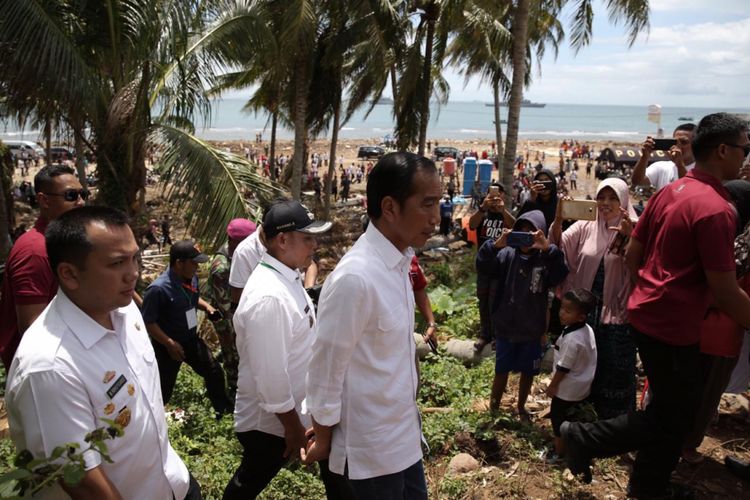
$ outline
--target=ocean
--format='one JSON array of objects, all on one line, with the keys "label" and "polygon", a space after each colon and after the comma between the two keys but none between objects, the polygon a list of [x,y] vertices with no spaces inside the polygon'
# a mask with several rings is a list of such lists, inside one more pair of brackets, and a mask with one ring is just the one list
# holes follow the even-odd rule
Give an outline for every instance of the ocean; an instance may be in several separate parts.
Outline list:
[{"label": "ocean", "polygon": [[[623,141],[642,141],[645,136],[656,134],[657,126],[647,120],[647,106],[592,105],[547,103],[544,108],[522,108],[519,134],[521,139],[560,139]],[[480,101],[466,102],[454,101],[439,107],[433,104],[427,139],[447,140],[494,139],[494,109]],[[197,126],[197,136],[211,140],[254,140],[256,133],[262,133],[264,140],[270,139],[270,121],[267,115],[245,114],[241,109],[245,101],[241,99],[226,99],[215,102],[212,113],[212,120],[208,127]],[[341,128],[340,138],[381,140],[386,136],[393,133],[394,121],[391,112],[391,105],[375,105],[370,115],[365,118],[364,110],[359,111]],[[719,111],[750,113],[748,108],[717,109],[711,108],[671,107],[663,106],[662,111],[662,126],[667,136],[681,123],[680,118],[689,118],[696,123],[702,116]],[[39,130],[19,131],[7,126],[0,130],[0,139],[12,139],[39,140],[41,135]],[[293,130],[279,127],[278,138],[293,139]],[[507,120],[507,108],[501,108],[502,119]],[[506,125],[502,124],[503,137]]]}]

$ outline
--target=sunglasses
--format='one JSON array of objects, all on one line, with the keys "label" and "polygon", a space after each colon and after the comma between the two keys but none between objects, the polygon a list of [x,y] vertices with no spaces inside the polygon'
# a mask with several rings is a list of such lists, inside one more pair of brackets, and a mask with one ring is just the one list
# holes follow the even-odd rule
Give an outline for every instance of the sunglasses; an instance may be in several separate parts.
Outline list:
[{"label": "sunglasses", "polygon": [[736,148],[742,149],[744,153],[744,156],[748,156],[750,153],[750,144],[743,145],[739,145],[727,143],[725,143],[725,145]]},{"label": "sunglasses", "polygon": [[90,191],[85,189],[68,189],[60,193],[42,193],[48,196],[62,196],[65,201],[72,202],[77,201],[79,197],[84,200],[87,200],[90,194]]}]

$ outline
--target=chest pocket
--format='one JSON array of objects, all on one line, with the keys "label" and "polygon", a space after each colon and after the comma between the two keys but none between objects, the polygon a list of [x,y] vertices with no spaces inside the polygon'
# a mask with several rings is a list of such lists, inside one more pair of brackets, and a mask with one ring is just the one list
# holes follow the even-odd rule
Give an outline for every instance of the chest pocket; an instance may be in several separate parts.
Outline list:
[{"label": "chest pocket", "polygon": [[377,335],[383,337],[392,338],[390,334],[398,333],[399,330],[404,327],[407,320],[406,313],[406,307],[402,306],[380,313],[377,318]]},{"label": "chest pocket", "polygon": [[101,384],[100,388],[93,397],[94,409],[98,425],[105,426],[103,419],[112,420],[119,424],[126,431],[134,415],[137,398],[141,396],[135,377],[128,371],[124,373],[115,373],[109,370],[105,375],[105,379],[112,377],[109,381]]}]

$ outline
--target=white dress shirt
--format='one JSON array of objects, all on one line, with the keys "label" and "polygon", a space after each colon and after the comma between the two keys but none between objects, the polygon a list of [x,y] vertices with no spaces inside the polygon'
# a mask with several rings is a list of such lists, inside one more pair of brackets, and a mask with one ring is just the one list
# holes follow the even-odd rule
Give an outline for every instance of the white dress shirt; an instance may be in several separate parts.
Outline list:
[{"label": "white dress shirt", "polygon": [[597,353],[595,337],[592,328],[586,324],[575,330],[561,334],[555,343],[553,374],[560,368],[569,370],[560,383],[556,397],[566,401],[581,401],[589,396],[594,378],[597,364]]},{"label": "white dress shirt", "polygon": [[237,310],[233,317],[239,361],[237,391],[235,407],[235,431],[240,432],[257,430],[284,438],[284,428],[275,414],[296,410],[305,428],[310,426],[309,416],[301,414],[301,406],[305,396],[305,378],[315,331],[315,312],[312,301],[303,288],[300,273],[277,260],[269,254],[265,254],[244,288]]},{"label": "white dress shirt", "polygon": [[[79,442],[83,450],[89,446],[84,441],[85,435],[94,429],[108,426],[102,419],[116,420],[124,426],[124,436],[105,441],[113,464],[107,463],[95,450],[84,453],[86,470],[99,466],[125,499],[183,499],[190,483],[187,468],[169,444],[158,370],[153,349],[140,313],[134,303],[111,312],[114,331],[105,329],[71,302],[61,289],[58,294],[24,334],[9,371],[6,393],[11,436],[18,450],[27,449],[35,456],[49,456],[55,447],[68,442]],[[67,498],[58,484],[46,489],[43,498]]]},{"label": "white dress shirt", "polygon": [[371,223],[366,232],[345,255],[325,282],[319,304],[319,322],[307,379],[307,409],[319,424],[334,426],[329,466],[334,473],[343,474],[346,463],[350,479],[365,479],[400,472],[422,459],[420,417],[416,402],[417,375],[415,366],[414,319],[414,299],[409,273],[413,250],[401,252]]},{"label": "white dress shirt", "polygon": [[230,286],[237,288],[244,288],[249,278],[267,250],[260,239],[260,225],[256,231],[239,243],[232,256],[231,263],[229,281]]}]

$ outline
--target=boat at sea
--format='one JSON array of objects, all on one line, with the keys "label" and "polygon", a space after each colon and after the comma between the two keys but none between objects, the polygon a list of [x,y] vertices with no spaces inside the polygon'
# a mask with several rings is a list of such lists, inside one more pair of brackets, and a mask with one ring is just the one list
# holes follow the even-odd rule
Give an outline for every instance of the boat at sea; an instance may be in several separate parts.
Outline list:
[{"label": "boat at sea", "polygon": [[[541,103],[529,101],[528,99],[523,99],[521,102],[521,107],[538,108],[544,108],[546,105],[546,103]],[[509,103],[507,101],[503,101],[499,105],[507,107]],[[494,107],[494,103],[485,103],[485,106],[490,107]]]},{"label": "boat at sea", "polygon": [[694,120],[693,117],[680,117],[679,116],[678,121],[692,121]]},{"label": "boat at sea", "polygon": [[[374,104],[379,105],[391,105],[394,103],[393,99],[385,97],[381,97],[381,98],[377,100]],[[374,101],[370,100],[371,104]]]}]

